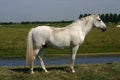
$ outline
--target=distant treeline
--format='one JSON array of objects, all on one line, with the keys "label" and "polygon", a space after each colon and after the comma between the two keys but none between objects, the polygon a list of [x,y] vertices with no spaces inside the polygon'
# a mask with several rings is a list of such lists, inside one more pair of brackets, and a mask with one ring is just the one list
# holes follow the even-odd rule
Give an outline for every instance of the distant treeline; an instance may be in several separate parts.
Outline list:
[{"label": "distant treeline", "polygon": [[21,24],[44,24],[57,23],[71,23],[73,21],[31,21],[33,22],[26,21],[22,21]]},{"label": "distant treeline", "polygon": [[[110,22],[118,24],[119,22],[120,24],[120,14],[113,13],[115,14],[111,13],[107,13],[105,14],[99,14],[102,20],[106,23]],[[70,20],[72,21],[66,21],[62,20],[64,21],[23,21],[18,23],[14,22],[0,22],[0,24],[43,24],[56,23],[70,23],[74,21]],[[89,15],[91,14],[80,14],[79,18],[81,18]]]},{"label": "distant treeline", "polygon": [[70,21],[28,21],[16,22],[0,22],[1,25],[8,24],[46,24],[59,23],[69,23],[74,22],[72,20]]},{"label": "distant treeline", "polygon": [[[102,20],[107,23],[110,22],[115,23],[117,23],[115,24],[120,23],[120,14],[113,13],[115,14],[111,13],[106,13],[108,14],[99,14]],[[79,18],[81,18],[89,15],[91,14],[80,14]]]}]

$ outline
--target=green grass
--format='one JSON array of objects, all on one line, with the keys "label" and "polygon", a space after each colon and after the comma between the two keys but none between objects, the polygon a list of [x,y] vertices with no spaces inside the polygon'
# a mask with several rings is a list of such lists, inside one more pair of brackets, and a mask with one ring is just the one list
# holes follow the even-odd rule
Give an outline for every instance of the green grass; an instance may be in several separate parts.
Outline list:
[{"label": "green grass", "polygon": [[[10,25],[0,25],[0,57],[25,57],[26,53],[26,39],[28,32],[30,29],[30,28],[34,27],[40,24],[12,24]],[[88,34],[86,37],[86,38],[82,46],[79,48],[78,53],[78,54],[99,53],[105,53],[116,52],[120,52],[120,28],[116,28],[115,25],[116,24],[107,24],[108,27],[106,32],[100,32],[102,31],[96,28],[93,28]],[[51,48],[47,48],[46,50],[45,48],[45,53],[46,55],[51,54],[69,54],[70,52],[70,50],[68,49],[60,50]],[[59,27],[57,26],[62,26],[62,27],[67,25],[69,24],[59,23],[53,23],[51,24],[43,24],[46,25],[55,26]]]},{"label": "green grass", "polygon": [[120,63],[114,63],[110,64],[85,64],[77,65],[75,66],[76,72],[77,73],[72,74],[70,71],[70,69],[68,65],[60,66],[48,66],[47,68],[49,72],[47,73],[44,72],[41,68],[42,67],[35,67],[35,74],[33,75],[29,74],[29,71],[27,67],[0,67],[0,80],[120,80]]},{"label": "green grass", "polygon": [[17,55],[15,56],[19,55],[17,56],[24,55],[25,54],[26,46],[25,48],[26,44],[26,38],[28,30],[27,28],[7,28],[3,29],[0,29],[0,56],[4,55],[8,56],[6,55],[11,56],[9,55],[13,56]]}]

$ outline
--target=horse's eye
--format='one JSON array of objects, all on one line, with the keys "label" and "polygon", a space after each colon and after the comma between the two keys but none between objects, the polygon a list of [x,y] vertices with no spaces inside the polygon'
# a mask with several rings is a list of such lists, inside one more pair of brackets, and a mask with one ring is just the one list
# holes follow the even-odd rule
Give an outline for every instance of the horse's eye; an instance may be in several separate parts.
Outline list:
[{"label": "horse's eye", "polygon": [[102,20],[98,19],[99,22]]}]

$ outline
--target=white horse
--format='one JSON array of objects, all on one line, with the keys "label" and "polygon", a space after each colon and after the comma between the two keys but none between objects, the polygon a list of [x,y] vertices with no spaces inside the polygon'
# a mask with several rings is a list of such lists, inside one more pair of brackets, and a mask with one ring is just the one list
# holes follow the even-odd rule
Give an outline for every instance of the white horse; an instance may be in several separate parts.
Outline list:
[{"label": "white horse", "polygon": [[99,15],[91,15],[86,17],[85,17],[78,20],[67,26],[62,28],[58,28],[47,26],[39,26],[35,28],[32,28],[29,32],[27,39],[27,53],[26,58],[31,71],[31,74],[35,73],[33,71],[34,61],[36,57],[38,57],[40,61],[42,67],[45,72],[48,72],[46,68],[42,59],[42,58],[41,54],[42,55],[44,51],[44,48],[46,44],[54,47],[57,48],[63,49],[68,47],[71,48],[71,62],[70,67],[73,73],[75,72],[74,67],[74,63],[77,51],[79,47],[83,42],[85,38],[85,37],[87,34],[92,28],[94,26],[101,29],[104,32],[106,30],[106,26],[100,18]]}]

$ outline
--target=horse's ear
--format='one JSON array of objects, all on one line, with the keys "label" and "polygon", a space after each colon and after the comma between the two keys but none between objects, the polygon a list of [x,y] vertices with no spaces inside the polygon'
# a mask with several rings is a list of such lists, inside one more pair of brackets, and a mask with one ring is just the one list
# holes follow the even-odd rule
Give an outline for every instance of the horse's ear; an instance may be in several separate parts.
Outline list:
[{"label": "horse's ear", "polygon": [[89,16],[94,16],[92,17],[96,18],[100,16],[97,14],[93,14]]}]

